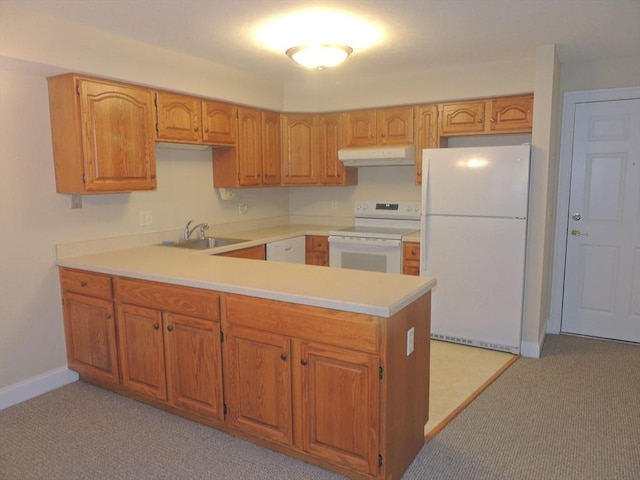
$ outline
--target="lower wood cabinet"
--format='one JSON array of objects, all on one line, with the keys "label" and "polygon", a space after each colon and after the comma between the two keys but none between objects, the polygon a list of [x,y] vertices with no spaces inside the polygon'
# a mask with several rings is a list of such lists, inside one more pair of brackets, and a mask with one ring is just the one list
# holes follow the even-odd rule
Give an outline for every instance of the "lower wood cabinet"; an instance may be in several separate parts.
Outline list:
[{"label": "lower wood cabinet", "polygon": [[305,239],[305,263],[310,265],[329,266],[329,249],[328,236],[307,235]]},{"label": "lower wood cabinet", "polygon": [[224,343],[225,373],[225,397],[229,424],[267,439],[288,445],[292,445],[291,348],[291,339],[278,334],[229,325],[226,329],[226,338]]},{"label": "lower wood cabinet", "polygon": [[114,279],[118,330],[118,348],[122,371],[122,387],[160,401],[167,401],[173,406],[217,420],[223,421],[222,381],[219,313],[219,295],[209,291],[118,277]]},{"label": "lower wood cabinet", "polygon": [[403,242],[403,274],[409,275],[420,276],[420,242]]},{"label": "lower wood cabinet", "polygon": [[62,268],[59,273],[62,291],[63,309],[67,350],[67,359],[69,368],[91,378],[103,383],[118,385],[120,376],[116,343],[116,321],[113,304],[111,276]]},{"label": "lower wood cabinet", "polygon": [[[282,446],[282,450],[354,478],[400,478],[423,444],[423,427],[428,417],[429,315],[423,313],[430,308],[430,295],[424,297],[389,319],[237,295],[226,295],[222,315],[225,392],[225,403],[229,425],[255,437]],[[408,329],[414,329],[415,351],[407,357],[405,341]]]},{"label": "lower wood cabinet", "polygon": [[[222,294],[207,290],[62,268],[60,274],[62,289],[69,367],[79,372],[82,379],[210,425],[281,452],[330,469],[354,479],[381,479],[400,478],[424,443],[423,428],[428,419],[430,302],[429,293],[387,318],[233,294]],[[414,350],[407,356],[406,337],[412,331]]]},{"label": "lower wood cabinet", "polygon": [[381,380],[379,376],[380,360],[378,356],[349,350],[312,342],[300,342],[299,366],[301,381],[299,398],[301,415],[303,424],[302,449],[306,452],[363,473],[374,474],[378,471],[380,410],[379,394]]}]

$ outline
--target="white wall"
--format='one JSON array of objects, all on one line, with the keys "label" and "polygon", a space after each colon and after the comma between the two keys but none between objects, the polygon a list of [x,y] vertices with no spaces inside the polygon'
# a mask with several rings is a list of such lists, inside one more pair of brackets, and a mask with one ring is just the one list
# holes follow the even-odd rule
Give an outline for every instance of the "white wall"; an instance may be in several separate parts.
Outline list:
[{"label": "white wall", "polygon": [[278,83],[197,58],[179,54],[166,49],[160,48],[28,10],[18,5],[0,3],[0,56],[28,61],[38,64],[54,66],[69,71],[92,74],[103,77],[194,94],[238,103],[279,110],[283,108],[283,87]]},{"label": "white wall", "polygon": [[564,94],[565,92],[617,88],[627,87],[640,85],[640,57],[625,57],[623,58],[614,58],[584,63],[563,64],[561,69],[560,86],[560,91]]},{"label": "white wall", "polygon": [[474,64],[464,64],[442,67],[428,67],[418,74],[408,76],[394,75],[392,71],[386,75],[374,79],[364,78],[354,82],[340,83],[332,79],[329,72],[318,72],[318,76],[309,78],[306,82],[285,85],[285,110],[318,112],[410,104],[428,103],[524,93],[532,93],[534,86],[536,59],[533,54],[531,57],[521,57]]}]

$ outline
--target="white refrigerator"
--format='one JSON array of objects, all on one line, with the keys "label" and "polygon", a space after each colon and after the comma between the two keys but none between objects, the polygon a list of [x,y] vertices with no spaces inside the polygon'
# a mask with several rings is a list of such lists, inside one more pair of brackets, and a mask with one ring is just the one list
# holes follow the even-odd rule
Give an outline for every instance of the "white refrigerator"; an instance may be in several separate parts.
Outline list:
[{"label": "white refrigerator", "polygon": [[530,145],[512,146],[423,149],[423,161],[420,271],[422,276],[434,277],[438,280],[432,296],[431,337],[435,339],[520,354],[529,181]]}]

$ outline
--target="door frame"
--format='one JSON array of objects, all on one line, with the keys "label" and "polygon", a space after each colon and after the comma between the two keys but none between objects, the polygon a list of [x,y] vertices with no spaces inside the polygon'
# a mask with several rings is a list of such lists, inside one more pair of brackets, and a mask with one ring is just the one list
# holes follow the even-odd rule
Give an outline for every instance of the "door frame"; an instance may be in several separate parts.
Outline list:
[{"label": "door frame", "polygon": [[554,334],[560,333],[561,324],[566,254],[566,246],[569,209],[570,187],[572,168],[572,155],[575,121],[575,112],[577,104],[608,101],[636,99],[640,97],[640,87],[628,87],[622,88],[569,92],[565,92],[563,106],[559,159],[558,186],[555,227],[554,254],[552,271],[549,319],[547,325],[547,333]]}]

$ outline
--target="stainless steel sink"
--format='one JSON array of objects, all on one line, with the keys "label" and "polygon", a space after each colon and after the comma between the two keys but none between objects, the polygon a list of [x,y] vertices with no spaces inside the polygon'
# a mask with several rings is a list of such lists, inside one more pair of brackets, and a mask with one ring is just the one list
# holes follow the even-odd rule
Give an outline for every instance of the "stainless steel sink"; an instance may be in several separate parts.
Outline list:
[{"label": "stainless steel sink", "polygon": [[226,246],[249,241],[248,239],[228,238],[207,237],[203,239],[194,239],[172,242],[163,242],[162,245],[167,246],[191,249],[200,250],[211,249],[213,248]]}]

